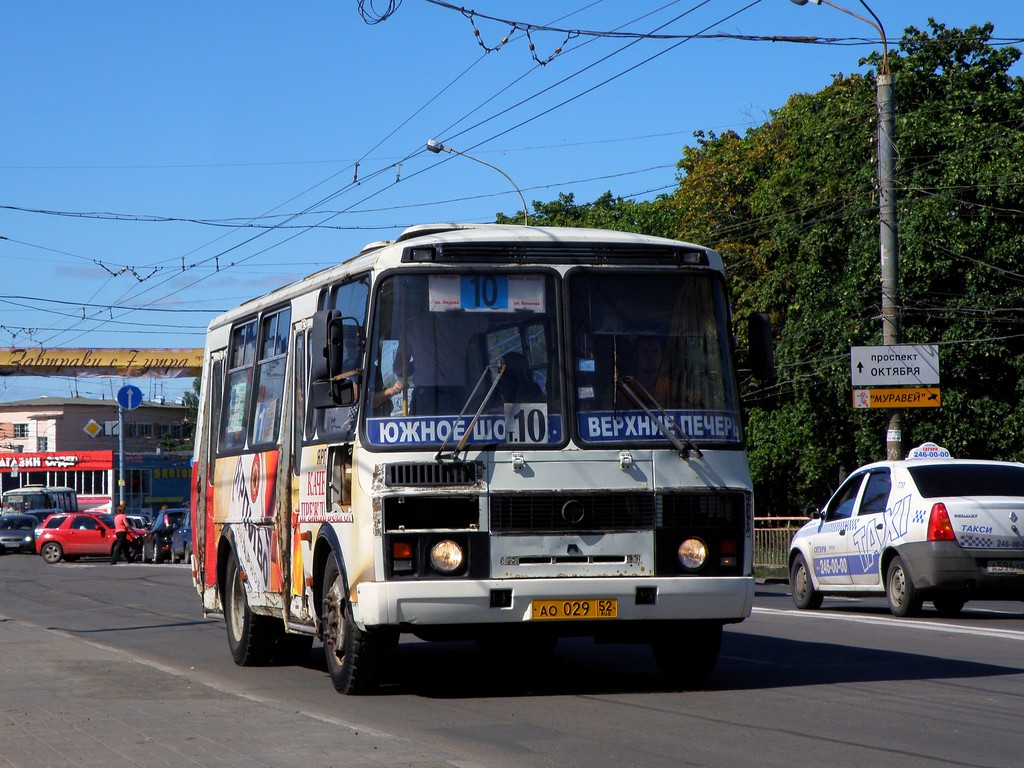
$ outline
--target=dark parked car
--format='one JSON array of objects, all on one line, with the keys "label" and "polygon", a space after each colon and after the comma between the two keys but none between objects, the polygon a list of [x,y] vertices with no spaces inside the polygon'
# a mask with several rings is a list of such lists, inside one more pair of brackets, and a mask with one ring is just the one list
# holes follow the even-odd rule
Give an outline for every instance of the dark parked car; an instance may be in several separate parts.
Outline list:
[{"label": "dark parked car", "polygon": [[[17,513],[33,517],[36,521],[36,528],[38,528],[54,511],[50,509],[28,509],[23,512]],[[14,513],[11,512],[4,512],[4,516]]]},{"label": "dark parked car", "polygon": [[145,534],[143,558],[146,562],[162,563],[171,558],[171,539],[173,532],[189,517],[189,510],[184,508],[177,508],[173,509],[164,509],[159,511],[152,525]]},{"label": "dark parked car", "polygon": [[191,515],[186,513],[181,524],[173,533],[171,539],[171,548],[170,555],[172,563],[189,562],[192,549],[192,536]]},{"label": "dark parked car", "polygon": [[0,553],[22,552],[35,553],[35,529],[39,524],[37,518],[31,515],[19,514],[5,514],[0,517]]}]

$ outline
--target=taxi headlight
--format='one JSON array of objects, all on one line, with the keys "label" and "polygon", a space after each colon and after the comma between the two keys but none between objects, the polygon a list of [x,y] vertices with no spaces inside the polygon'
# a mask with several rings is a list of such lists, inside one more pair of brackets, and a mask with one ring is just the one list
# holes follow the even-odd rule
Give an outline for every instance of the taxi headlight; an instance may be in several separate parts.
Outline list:
[{"label": "taxi headlight", "polygon": [[451,540],[443,540],[434,544],[430,551],[430,564],[438,573],[449,574],[456,572],[461,568],[464,560],[464,552],[462,547],[457,543]]},{"label": "taxi headlight", "polygon": [[677,552],[679,561],[683,568],[687,570],[694,571],[702,567],[707,558],[708,552],[706,544],[700,539],[695,537],[684,540],[680,545]]}]

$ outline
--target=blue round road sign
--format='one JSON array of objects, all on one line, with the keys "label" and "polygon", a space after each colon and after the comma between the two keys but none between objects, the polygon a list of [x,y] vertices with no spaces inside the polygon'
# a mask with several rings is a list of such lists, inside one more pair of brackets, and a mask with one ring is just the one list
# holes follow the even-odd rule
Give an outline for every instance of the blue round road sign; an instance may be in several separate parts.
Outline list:
[{"label": "blue round road sign", "polygon": [[126,410],[130,410],[136,408],[142,404],[143,396],[142,391],[137,387],[133,385],[125,385],[120,388],[117,393],[117,400],[120,406]]}]

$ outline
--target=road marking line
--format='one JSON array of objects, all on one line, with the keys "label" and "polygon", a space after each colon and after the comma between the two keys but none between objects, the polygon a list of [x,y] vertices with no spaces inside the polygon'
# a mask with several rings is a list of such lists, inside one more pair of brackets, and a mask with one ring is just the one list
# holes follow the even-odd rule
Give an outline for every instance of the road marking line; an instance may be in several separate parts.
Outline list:
[{"label": "road marking line", "polygon": [[818,619],[903,628],[915,629],[926,631],[999,638],[1017,641],[1024,641],[1024,631],[974,628],[940,622],[924,621],[891,617],[851,616],[825,612],[790,610],[754,607],[752,613],[776,616],[783,616],[807,619]]}]

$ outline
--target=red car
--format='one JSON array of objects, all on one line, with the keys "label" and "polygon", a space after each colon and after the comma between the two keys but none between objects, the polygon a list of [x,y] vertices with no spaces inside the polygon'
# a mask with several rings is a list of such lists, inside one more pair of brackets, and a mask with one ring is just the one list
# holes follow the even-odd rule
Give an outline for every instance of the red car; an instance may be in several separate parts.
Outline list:
[{"label": "red car", "polygon": [[[48,563],[56,563],[62,560],[74,560],[81,556],[101,556],[109,558],[116,540],[113,515],[106,514],[78,513],[73,514],[61,513],[50,515],[36,530],[35,550]],[[135,540],[142,542],[146,532],[139,529],[131,529]]]}]

